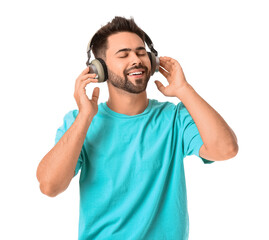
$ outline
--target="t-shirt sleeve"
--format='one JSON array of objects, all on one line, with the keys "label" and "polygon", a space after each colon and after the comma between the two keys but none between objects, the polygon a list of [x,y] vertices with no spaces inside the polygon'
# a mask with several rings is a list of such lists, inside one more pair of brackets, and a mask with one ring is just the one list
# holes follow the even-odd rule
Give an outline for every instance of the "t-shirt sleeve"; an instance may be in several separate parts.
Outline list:
[{"label": "t-shirt sleeve", "polygon": [[[61,138],[65,133],[71,126],[75,120],[77,116],[78,112],[78,110],[74,110],[69,112],[64,116],[62,127],[61,125],[57,130],[55,140],[55,146]],[[83,146],[79,157],[77,163],[75,170],[75,173],[74,175],[75,177],[81,168],[83,161],[83,159],[84,151]]]},{"label": "t-shirt sleeve", "polygon": [[202,159],[205,164],[212,163],[215,161],[210,161],[201,157],[199,154],[200,149],[203,144],[203,142],[200,135],[197,127],[194,121],[186,108],[183,104],[182,102],[181,102],[177,104],[178,115],[180,124],[181,140],[183,152],[184,157],[191,155],[195,155]]}]

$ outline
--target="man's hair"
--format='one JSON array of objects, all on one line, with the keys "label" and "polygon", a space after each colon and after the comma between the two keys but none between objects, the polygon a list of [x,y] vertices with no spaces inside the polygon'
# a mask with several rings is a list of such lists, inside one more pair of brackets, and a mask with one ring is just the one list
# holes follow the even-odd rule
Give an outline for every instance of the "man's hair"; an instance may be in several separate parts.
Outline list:
[{"label": "man's hair", "polygon": [[137,34],[145,43],[145,34],[143,30],[136,25],[138,24],[135,23],[133,18],[127,19],[123,17],[119,17],[117,16],[110,22],[109,22],[104,26],[99,29],[94,36],[92,40],[92,50],[95,57],[105,58],[106,54],[107,47],[107,39],[110,35],[115,34],[121,32],[129,32]]}]

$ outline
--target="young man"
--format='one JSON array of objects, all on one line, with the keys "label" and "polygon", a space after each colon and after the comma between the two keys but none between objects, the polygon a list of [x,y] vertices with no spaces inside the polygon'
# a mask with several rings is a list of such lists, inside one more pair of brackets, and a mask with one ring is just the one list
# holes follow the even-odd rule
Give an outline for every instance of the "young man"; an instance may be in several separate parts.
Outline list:
[{"label": "young man", "polygon": [[79,239],[188,239],[188,217],[186,191],[183,162],[185,156],[194,154],[198,156],[206,163],[232,158],[237,154],[238,148],[236,136],[220,115],[201,98],[185,79],[183,71],[179,63],[174,59],[167,57],[160,57],[160,66],[159,70],[168,81],[168,86],[164,87],[160,81],[155,82],[157,87],[165,96],[176,97],[181,101],[176,105],[169,102],[159,102],[153,99],[147,99],[146,88],[151,74],[151,63],[145,48],[143,31],[134,23],[133,19],[128,20],[124,18],[117,17],[99,30],[98,40],[93,47],[94,56],[104,59],[108,69],[108,81],[109,97],[107,102],[98,104],[99,88],[93,90],[92,99],[88,98],[85,91],[86,85],[98,81],[95,74],[90,74],[87,67],[76,80],[74,96],[78,106],[78,110],[70,111],[64,118],[64,124],[58,129],[56,137],[56,144],[41,161],[37,170],[37,177],[40,183],[40,188],[43,193],[52,197],[64,191],[68,186],[73,177],[81,170],[80,179],[80,206]]}]

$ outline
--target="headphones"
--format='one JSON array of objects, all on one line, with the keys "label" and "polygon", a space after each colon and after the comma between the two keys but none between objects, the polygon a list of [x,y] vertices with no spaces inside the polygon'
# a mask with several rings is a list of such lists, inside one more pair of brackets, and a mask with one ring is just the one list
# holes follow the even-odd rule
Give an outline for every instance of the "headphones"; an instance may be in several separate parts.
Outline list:
[{"label": "headphones", "polygon": [[[90,68],[89,73],[93,73],[97,74],[98,82],[103,82],[107,80],[108,78],[108,73],[106,64],[104,60],[100,58],[95,59],[90,62],[91,55],[91,51],[94,43],[95,34],[92,38],[88,44],[87,49],[88,61],[87,59],[86,65]],[[159,71],[160,61],[158,56],[158,52],[154,49],[154,46],[151,40],[148,35],[144,32],[145,36],[145,41],[147,45],[151,52],[147,52],[149,58],[151,63],[151,77],[154,73]]]}]

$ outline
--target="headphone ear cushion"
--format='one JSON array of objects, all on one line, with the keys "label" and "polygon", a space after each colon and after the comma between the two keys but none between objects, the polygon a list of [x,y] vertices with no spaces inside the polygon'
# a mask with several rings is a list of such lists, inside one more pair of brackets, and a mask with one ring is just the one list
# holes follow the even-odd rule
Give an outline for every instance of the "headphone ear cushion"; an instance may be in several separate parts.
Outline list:
[{"label": "headphone ear cushion", "polygon": [[155,56],[155,54],[151,52],[147,52],[151,63],[151,76],[156,72],[158,71],[159,67],[159,58]]},{"label": "headphone ear cushion", "polygon": [[103,59],[99,58],[97,58],[95,59],[90,63],[96,67],[98,76],[98,82],[103,82],[107,80],[108,78],[108,74],[107,67]]}]

